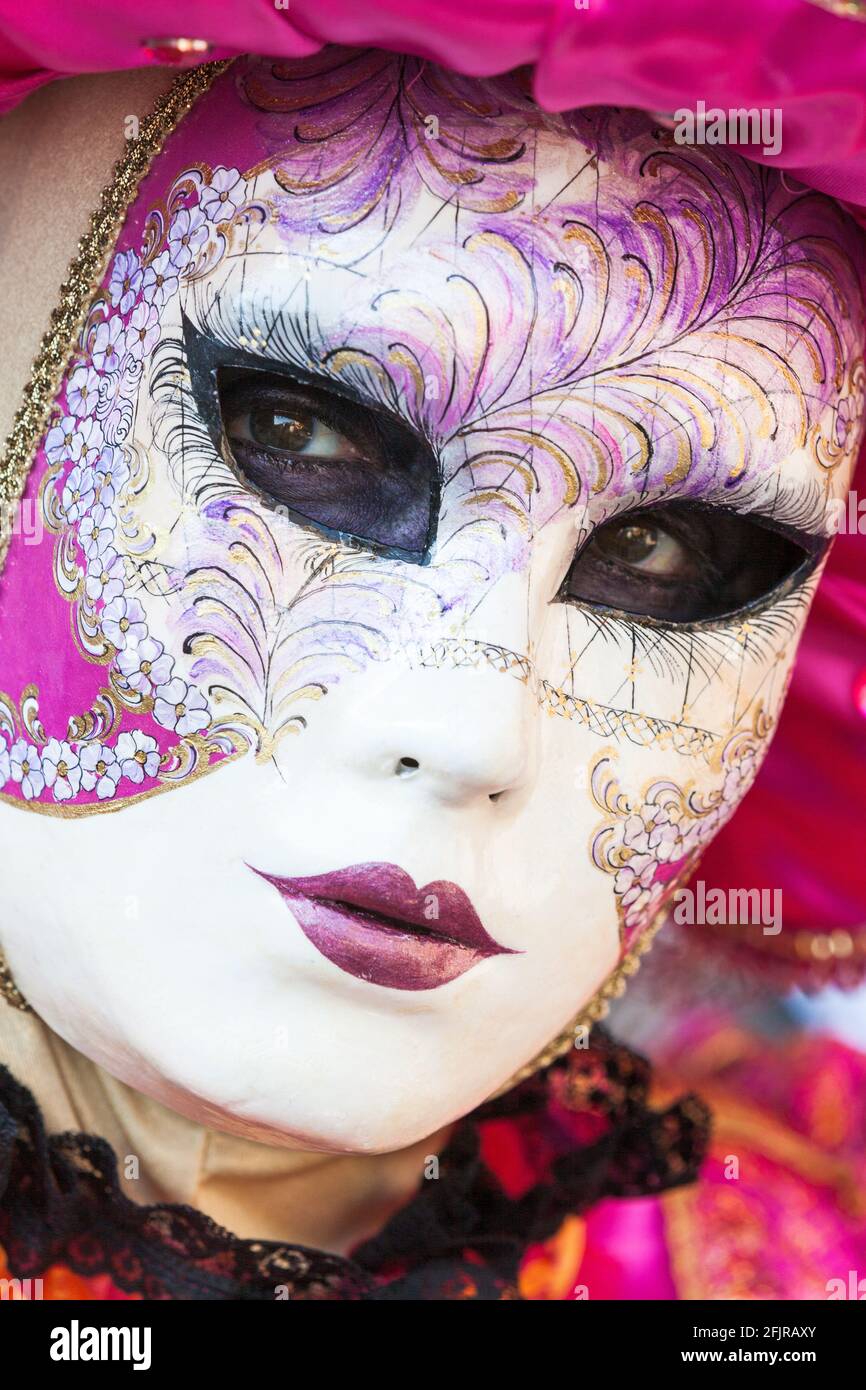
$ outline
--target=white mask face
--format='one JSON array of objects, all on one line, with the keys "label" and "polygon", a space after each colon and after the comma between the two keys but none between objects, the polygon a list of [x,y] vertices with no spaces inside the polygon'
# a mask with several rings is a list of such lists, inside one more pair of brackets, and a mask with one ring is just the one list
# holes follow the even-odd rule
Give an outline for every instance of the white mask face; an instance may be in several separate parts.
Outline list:
[{"label": "white mask face", "polygon": [[38,620],[0,668],[0,835],[7,850],[0,899],[3,945],[24,995],[55,1030],[118,1077],[209,1125],[278,1142],[361,1151],[395,1148],[433,1131],[490,1095],[587,1004],[657,916],[751,784],[777,717],[824,551],[833,501],[848,490],[862,410],[862,301],[851,265],[860,234],[832,203],[790,191],[731,152],[676,147],[633,112],[542,117],[511,80],[485,85],[378,54],[328,54],[294,65],[245,61],[228,70],[182,122],[139,192],[74,352],[28,484],[45,521],[43,546],[11,551],[0,624],[21,627],[28,582]]}]

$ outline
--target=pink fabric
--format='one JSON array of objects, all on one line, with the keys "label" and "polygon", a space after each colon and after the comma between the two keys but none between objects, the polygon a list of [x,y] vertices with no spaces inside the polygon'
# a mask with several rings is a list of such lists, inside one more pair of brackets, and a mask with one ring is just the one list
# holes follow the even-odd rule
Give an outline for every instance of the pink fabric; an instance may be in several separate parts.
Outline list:
[{"label": "pink fabric", "polygon": [[[661,7],[638,0],[590,0],[583,10],[572,0],[451,0],[378,0],[360,7],[347,0],[292,0],[287,10],[268,0],[219,7],[203,0],[155,0],[146,7],[81,0],[73,8],[54,0],[24,7],[18,0],[0,0],[0,111],[11,108],[36,86],[63,74],[138,67],[166,60],[157,41],[176,36],[208,40],[212,59],[252,50],[282,56],[308,55],[330,41],[413,52],[469,74],[488,75],[532,63],[535,96],[549,110],[598,103],[634,105],[665,114],[685,105],[781,107],[784,143],[775,163],[805,182],[855,206],[866,219],[866,23],[833,14],[808,0],[673,0]],[[805,636],[779,733],[751,796],[700,865],[708,885],[783,888],[785,928],[866,929],[866,867],[863,838],[866,804],[866,535],[848,535],[838,541]],[[866,467],[860,467],[860,496],[866,496]],[[843,983],[855,976],[846,966]]]},{"label": "pink fabric", "polygon": [[661,1204],[658,1197],[608,1199],[595,1204],[586,1214],[586,1248],[577,1276],[576,1291],[585,1286],[593,1300],[671,1300],[678,1296],[671,1272]]},{"label": "pink fabric", "polygon": [[216,59],[250,51],[290,57],[311,54],[327,42],[377,46],[424,56],[469,75],[491,75],[522,64],[533,64],[535,97],[548,109],[597,104],[631,105],[668,114],[701,98],[709,105],[783,108],[783,150],[775,162],[813,186],[849,202],[866,206],[866,24],[836,15],[809,0],[699,0],[673,0],[661,7],[641,0],[588,0],[584,10],[573,0],[477,0],[471,7],[459,0],[383,0],[359,6],[351,0],[293,0],[283,9],[270,0],[216,7],[208,0],[154,0],[146,6],[79,0],[73,8],[57,0],[24,6],[17,0],[0,0],[0,111],[10,108],[34,86],[57,75],[138,67],[165,60],[153,43],[176,36],[207,40]]},{"label": "pink fabric", "polygon": [[863,1297],[851,1284],[862,1278],[866,1256],[866,1212],[863,1204],[866,1121],[866,1058],[828,1037],[798,1038],[778,1043],[739,1031],[729,1017],[709,1009],[681,1018],[669,1041],[658,1075],[666,1099],[692,1090],[708,1102],[714,1118],[710,1147],[697,1182],[656,1197],[609,1199],[594,1205],[585,1215],[585,1243],[568,1298],[612,1299],[817,1300]]}]

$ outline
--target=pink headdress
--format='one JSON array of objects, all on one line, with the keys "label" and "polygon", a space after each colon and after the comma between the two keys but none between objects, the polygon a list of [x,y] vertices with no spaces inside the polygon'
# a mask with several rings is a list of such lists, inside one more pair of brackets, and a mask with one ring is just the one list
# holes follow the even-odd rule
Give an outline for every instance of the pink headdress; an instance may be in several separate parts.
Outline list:
[{"label": "pink headdress", "polygon": [[[542,107],[555,110],[599,104],[642,107],[665,119],[703,99],[706,107],[779,109],[784,117],[784,144],[771,162],[794,177],[844,202],[866,223],[866,0],[731,0],[725,5],[675,0],[660,9],[638,0],[480,0],[470,11],[456,0],[411,5],[404,0],[376,0],[360,9],[346,0],[292,1],[291,8],[250,4],[221,8],[190,1],[110,8],[81,0],[73,15],[55,0],[36,7],[0,0],[0,111],[9,109],[34,88],[58,76],[166,63],[191,63],[252,51],[295,57],[311,54],[327,43],[373,45],[426,57],[465,74],[484,76],[531,64],[533,93]],[[777,736],[749,798],[709,850],[699,872],[709,885],[782,888],[786,930],[777,937],[745,933],[736,947],[740,961],[776,962],[787,980],[852,983],[866,973],[866,868],[862,847],[866,805],[866,458],[858,471],[864,506],[855,491],[810,618]],[[767,158],[760,145],[744,151],[759,162]],[[163,726],[150,734],[165,752]],[[726,928],[722,949],[730,950],[730,929]]]}]

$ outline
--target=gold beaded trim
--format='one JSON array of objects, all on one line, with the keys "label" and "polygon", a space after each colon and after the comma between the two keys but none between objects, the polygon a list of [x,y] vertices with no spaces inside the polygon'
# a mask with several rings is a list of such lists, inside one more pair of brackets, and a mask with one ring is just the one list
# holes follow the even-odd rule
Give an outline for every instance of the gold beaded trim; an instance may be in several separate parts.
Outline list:
[{"label": "gold beaded trim", "polygon": [[32,1012],[31,1008],[15,983],[2,951],[0,949],[0,996],[13,1007],[23,1012]]},{"label": "gold beaded trim", "polygon": [[714,937],[723,938],[764,954],[811,965],[832,965],[849,962],[858,965],[866,960],[866,923],[854,929],[837,928],[827,931],[817,931],[806,928],[789,929],[776,935],[765,935],[762,929],[749,924],[705,924],[703,929]]},{"label": "gold beaded trim", "polygon": [[[151,112],[143,120],[138,137],[130,141],[127,150],[115,166],[111,182],[103,189],[98,207],[92,215],[88,232],[82,237],[61,289],[58,307],[53,312],[35,360],[0,462],[0,515],[8,515],[21,499],[39,439],[42,435],[70,353],[130,205],[153,160],[181,118],[232,60],[205,63],[178,76],[168,91],[158,98]],[[0,536],[0,572],[4,562],[11,528],[3,526]]]},{"label": "gold beaded trim", "polygon": [[564,1055],[575,1045],[575,1033],[579,1027],[590,1028],[607,1016],[612,1001],[621,997],[624,993],[628,982],[639,970],[643,956],[647,953],[666,919],[670,908],[666,905],[656,916],[588,1003],[576,1014],[567,1027],[539,1052],[533,1059],[518,1070],[511,1078],[488,1098],[492,1100],[504,1094],[537,1071],[545,1068]]}]

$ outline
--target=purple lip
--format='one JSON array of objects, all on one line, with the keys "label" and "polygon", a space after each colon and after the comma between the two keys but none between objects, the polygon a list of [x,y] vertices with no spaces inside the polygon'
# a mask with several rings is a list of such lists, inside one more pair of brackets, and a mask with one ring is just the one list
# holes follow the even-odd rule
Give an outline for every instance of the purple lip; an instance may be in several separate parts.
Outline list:
[{"label": "purple lip", "polygon": [[287,902],[306,937],[328,960],[353,976],[378,985],[405,990],[421,990],[439,987],[462,975],[481,960],[498,954],[518,954],[496,943],[485,930],[467,895],[454,882],[438,881],[418,887],[404,870],[389,863],[367,863],[312,877],[281,878],[247,866],[277,889]]}]

